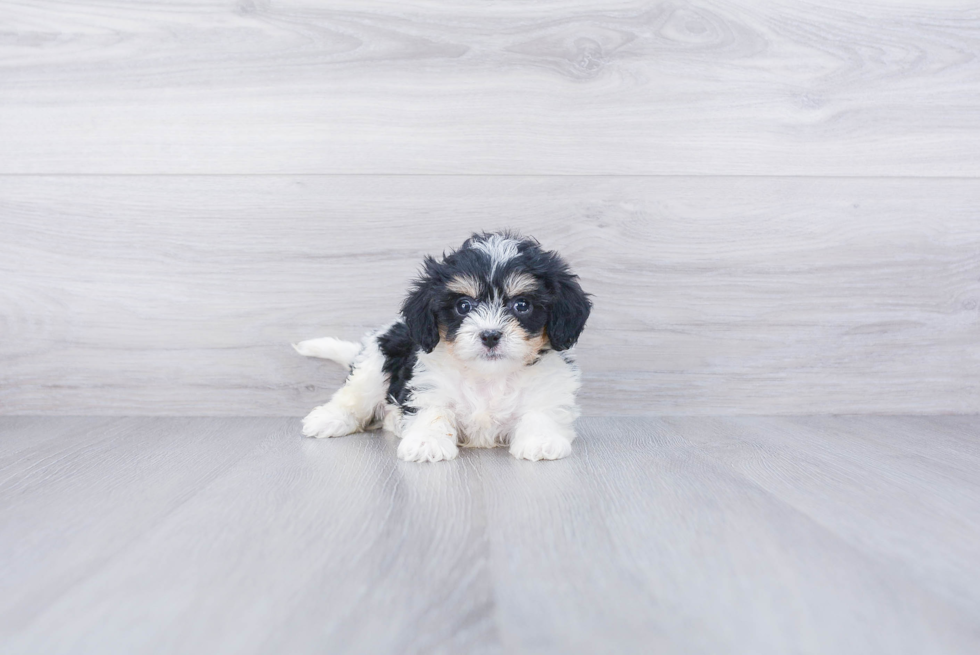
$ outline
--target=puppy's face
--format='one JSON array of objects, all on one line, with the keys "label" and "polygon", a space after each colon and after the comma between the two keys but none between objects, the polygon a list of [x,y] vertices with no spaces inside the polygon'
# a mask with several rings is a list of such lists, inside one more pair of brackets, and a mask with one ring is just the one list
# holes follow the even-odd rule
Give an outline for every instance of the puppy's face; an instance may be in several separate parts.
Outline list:
[{"label": "puppy's face", "polygon": [[567,266],[556,253],[543,251],[536,241],[504,234],[485,234],[472,236],[460,248],[439,261],[427,257],[421,275],[402,308],[412,338],[425,352],[431,352],[440,341],[446,342],[447,350],[457,359],[479,368],[524,365],[534,362],[542,351],[551,348],[562,350],[573,346],[584,326],[592,305]]},{"label": "puppy's face", "polygon": [[454,275],[445,286],[438,314],[441,335],[449,343],[455,356],[464,361],[531,363],[548,341],[545,333],[549,304],[540,279],[525,272],[512,270],[505,274],[488,274],[477,276],[465,273]]}]

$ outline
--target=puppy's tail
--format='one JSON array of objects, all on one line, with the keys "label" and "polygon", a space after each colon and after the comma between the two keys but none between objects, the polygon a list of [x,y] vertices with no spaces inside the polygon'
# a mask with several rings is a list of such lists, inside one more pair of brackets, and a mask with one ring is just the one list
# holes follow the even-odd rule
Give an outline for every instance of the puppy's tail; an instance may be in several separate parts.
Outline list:
[{"label": "puppy's tail", "polygon": [[316,339],[306,340],[292,346],[301,355],[331,360],[346,367],[350,367],[362,348],[361,344],[342,340],[330,337],[325,337]]}]

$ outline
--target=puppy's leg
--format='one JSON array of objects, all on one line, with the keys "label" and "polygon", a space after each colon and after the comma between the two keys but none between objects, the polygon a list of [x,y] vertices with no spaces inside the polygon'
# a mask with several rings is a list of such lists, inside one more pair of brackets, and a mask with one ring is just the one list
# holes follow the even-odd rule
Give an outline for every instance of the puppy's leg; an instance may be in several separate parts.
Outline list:
[{"label": "puppy's leg", "polygon": [[531,460],[553,460],[563,458],[571,454],[571,442],[576,436],[569,417],[559,416],[544,412],[532,411],[522,416],[515,427],[511,441],[510,452],[516,458]]},{"label": "puppy's leg", "polygon": [[369,340],[362,355],[356,360],[353,370],[342,388],[338,389],[329,402],[316,408],[304,418],[302,431],[305,436],[320,438],[343,436],[363,430],[374,421],[379,408],[384,401],[387,388],[387,383],[382,368],[384,358],[375,340]]},{"label": "puppy's leg", "polygon": [[402,438],[397,451],[398,457],[406,461],[431,462],[454,459],[458,455],[457,434],[454,414],[449,410],[434,408],[423,408],[414,417],[408,418],[402,433]]}]

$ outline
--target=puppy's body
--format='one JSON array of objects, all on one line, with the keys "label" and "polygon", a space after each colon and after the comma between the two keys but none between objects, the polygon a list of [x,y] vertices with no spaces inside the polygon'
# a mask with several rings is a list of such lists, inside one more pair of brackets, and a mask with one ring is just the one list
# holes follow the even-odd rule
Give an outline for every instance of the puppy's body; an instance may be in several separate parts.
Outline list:
[{"label": "puppy's body", "polygon": [[428,257],[424,271],[403,305],[403,319],[365,336],[361,345],[327,338],[302,342],[295,347],[301,354],[328,358],[350,367],[351,374],[329,403],[314,410],[304,419],[304,435],[319,437],[341,436],[380,425],[401,437],[398,456],[409,461],[436,461],[456,457],[459,447],[492,447],[509,444],[512,455],[527,459],[555,459],[569,455],[575,434],[571,424],[579,413],[574,399],[579,386],[579,372],[569,351],[584,327],[591,305],[575,278],[556,254],[542,250],[535,241],[504,234],[476,235],[440,262]]}]

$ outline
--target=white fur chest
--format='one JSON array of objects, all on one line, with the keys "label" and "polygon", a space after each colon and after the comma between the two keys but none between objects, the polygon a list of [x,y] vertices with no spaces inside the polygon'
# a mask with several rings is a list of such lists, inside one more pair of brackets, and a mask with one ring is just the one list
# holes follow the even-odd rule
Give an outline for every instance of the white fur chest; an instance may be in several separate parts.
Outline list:
[{"label": "white fur chest", "polygon": [[461,444],[476,447],[491,447],[506,442],[521,411],[521,392],[527,377],[518,372],[499,377],[461,376],[460,383],[452,398],[453,405],[461,435]]},{"label": "white fur chest", "polygon": [[453,412],[461,445],[472,447],[492,447],[508,443],[517,421],[526,413],[538,407],[560,408],[574,413],[574,396],[579,384],[577,371],[554,352],[546,353],[538,363],[532,366],[501,367],[495,366],[479,370],[463,365],[440,345],[432,353],[420,355],[410,385],[413,390],[413,404],[419,408],[436,407]]}]

